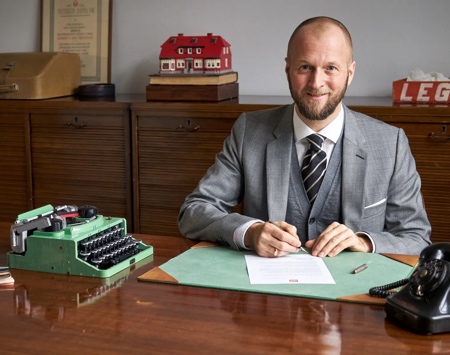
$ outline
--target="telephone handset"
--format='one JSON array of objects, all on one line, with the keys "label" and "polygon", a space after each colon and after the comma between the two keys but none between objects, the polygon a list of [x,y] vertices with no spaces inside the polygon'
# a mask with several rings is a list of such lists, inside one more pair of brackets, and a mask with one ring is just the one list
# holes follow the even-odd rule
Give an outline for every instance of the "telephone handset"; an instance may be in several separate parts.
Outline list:
[{"label": "telephone handset", "polygon": [[[417,266],[409,279],[401,280],[395,283],[379,287],[372,288],[369,292],[371,295],[379,297],[386,297],[385,310],[388,318],[395,322],[420,334],[427,334],[440,333],[450,331],[450,243],[441,242],[430,245],[421,252]],[[405,285],[400,291],[396,292],[388,291]]]}]

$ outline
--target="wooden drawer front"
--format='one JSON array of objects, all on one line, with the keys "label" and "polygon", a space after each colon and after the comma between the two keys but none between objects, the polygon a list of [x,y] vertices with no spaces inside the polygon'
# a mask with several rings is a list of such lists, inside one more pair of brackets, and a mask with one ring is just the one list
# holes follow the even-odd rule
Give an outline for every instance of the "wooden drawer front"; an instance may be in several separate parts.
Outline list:
[{"label": "wooden drawer front", "polygon": [[129,138],[128,119],[120,116],[103,117],[84,115],[41,115],[36,114],[31,116],[31,138],[33,167],[34,203],[36,207],[47,204],[57,205],[64,204],[84,205],[89,204],[96,206],[100,214],[118,217],[127,217],[131,229],[131,189],[129,185],[131,180],[129,152]]},{"label": "wooden drawer front", "polygon": [[[450,131],[450,124],[406,123],[394,123],[395,125],[404,129],[408,137],[412,152],[415,158],[418,170],[422,180],[422,192],[424,197],[427,213],[432,226],[432,241],[450,241]],[[433,137],[430,135],[434,133]]]},{"label": "wooden drawer front", "polygon": [[19,214],[23,213],[29,210],[29,201],[27,197],[28,192],[27,167],[27,128],[26,130],[27,115],[23,114],[0,114],[0,123],[1,127],[0,132],[0,221],[4,222],[13,223]]},{"label": "wooden drawer front", "polygon": [[232,126],[237,118],[224,117],[222,118],[204,117],[176,117],[154,116],[140,116],[137,118],[139,130],[143,129],[160,130],[167,132],[185,132],[200,131],[204,133],[207,132],[226,132],[229,134]]},{"label": "wooden drawer front", "polygon": [[139,118],[138,123],[139,128],[137,134],[138,146],[138,187],[139,203],[137,215],[140,233],[164,235],[180,235],[177,224],[177,219],[180,208],[185,198],[196,186],[208,168],[213,164],[216,154],[222,149],[223,141],[229,135],[234,119],[216,119],[212,120],[203,118],[178,119],[172,118]]}]

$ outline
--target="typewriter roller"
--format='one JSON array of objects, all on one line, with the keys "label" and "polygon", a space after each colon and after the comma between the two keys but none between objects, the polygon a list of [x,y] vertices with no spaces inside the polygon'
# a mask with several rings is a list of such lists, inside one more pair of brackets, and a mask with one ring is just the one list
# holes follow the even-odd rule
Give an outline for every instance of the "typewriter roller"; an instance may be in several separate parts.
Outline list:
[{"label": "typewriter roller", "polygon": [[11,269],[21,269],[63,274],[104,278],[109,277],[129,267],[153,254],[153,247],[146,245],[139,240],[134,239],[132,235],[126,233],[126,220],[122,218],[105,217],[97,213],[97,209],[92,206],[59,206],[54,209],[51,204],[19,215],[11,228],[11,247],[12,251],[8,253],[8,264]]}]

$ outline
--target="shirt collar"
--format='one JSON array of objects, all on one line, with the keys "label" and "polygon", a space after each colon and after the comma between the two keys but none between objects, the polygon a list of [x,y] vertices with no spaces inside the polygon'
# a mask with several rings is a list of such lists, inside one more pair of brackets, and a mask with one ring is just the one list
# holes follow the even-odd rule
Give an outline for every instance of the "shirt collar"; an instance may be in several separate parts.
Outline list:
[{"label": "shirt collar", "polygon": [[344,124],[344,111],[342,103],[341,104],[340,111],[337,117],[329,124],[319,132],[314,131],[303,122],[297,114],[295,108],[293,111],[293,121],[294,131],[296,142],[303,139],[309,135],[315,133],[319,133],[336,144],[341,134]]}]

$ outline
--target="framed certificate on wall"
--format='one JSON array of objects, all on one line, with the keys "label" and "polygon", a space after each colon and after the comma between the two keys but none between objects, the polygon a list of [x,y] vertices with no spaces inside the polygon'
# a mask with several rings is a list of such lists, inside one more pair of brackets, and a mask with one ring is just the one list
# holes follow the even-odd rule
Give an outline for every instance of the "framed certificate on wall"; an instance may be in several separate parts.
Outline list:
[{"label": "framed certificate on wall", "polygon": [[112,0],[41,0],[41,52],[66,52],[79,54],[81,62],[81,84],[110,83],[111,51],[111,28]]}]

